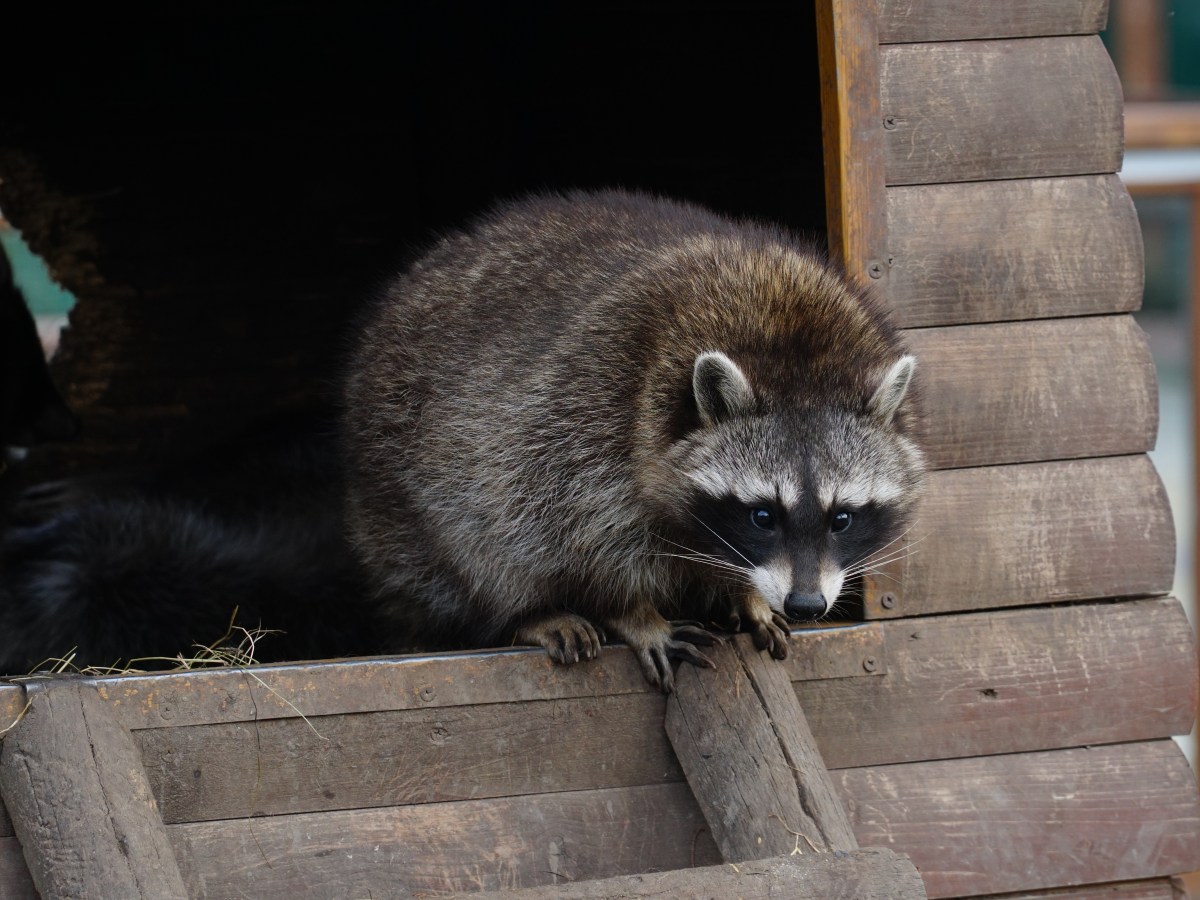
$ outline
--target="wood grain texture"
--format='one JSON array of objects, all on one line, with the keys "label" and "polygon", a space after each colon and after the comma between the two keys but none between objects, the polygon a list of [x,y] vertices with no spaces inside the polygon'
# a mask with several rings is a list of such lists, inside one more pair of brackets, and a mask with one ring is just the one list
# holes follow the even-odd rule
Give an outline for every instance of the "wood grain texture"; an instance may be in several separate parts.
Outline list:
[{"label": "wood grain texture", "polygon": [[405,897],[426,892],[502,890],[720,863],[720,858],[685,783],[622,790],[545,794],[531,797],[267,818],[169,826],[170,832],[191,896],[292,900],[298,895],[325,897]]},{"label": "wood grain texture", "polygon": [[[1196,703],[1197,663],[1193,636],[1178,601],[1157,599],[1028,609],[877,623],[896,662],[884,678],[853,678],[793,683],[826,765],[836,768],[1151,739],[1189,731]],[[598,790],[681,782],[684,778],[662,727],[664,708],[661,695],[645,694],[321,717],[152,729],[133,733],[164,819],[169,823],[501,797],[533,792]]]},{"label": "wood grain texture", "polygon": [[922,443],[932,467],[948,468],[1139,453],[1153,449],[1158,429],[1158,393],[1154,363],[1143,332],[1129,315],[922,329],[908,333],[905,340],[918,359],[917,377],[924,413]]},{"label": "wood grain texture", "polygon": [[[521,648],[323,662],[86,678],[110,705],[115,716],[130,730],[198,724],[406,709],[428,709],[523,700],[548,700],[623,694],[656,694],[625,646],[607,647],[598,659],[566,668],[552,663],[541,649]],[[793,652],[784,663],[792,679],[877,676],[887,672],[880,631],[870,624],[798,627],[792,631]],[[18,685],[0,684],[0,707],[9,707],[15,719],[25,701]],[[869,655],[878,665],[868,674],[861,663]]]},{"label": "wood grain texture", "polygon": [[186,896],[181,877],[130,734],[115,720],[92,686],[63,680],[52,685],[30,685],[32,708],[0,746],[0,788],[35,884],[43,899],[88,897],[159,898]]},{"label": "wood grain texture", "polygon": [[1189,733],[1196,713],[1198,676],[1195,638],[1178,601],[1172,598],[996,611],[980,614],[889,621],[885,630],[892,666],[886,679],[793,684],[826,762],[836,768],[1124,742]]},{"label": "wood grain texture", "polygon": [[[883,618],[1095,598],[1164,594],[1172,588],[1176,539],[1168,499],[1151,462],[1143,455],[932,472],[908,537],[910,553],[896,566],[896,580],[878,579],[869,584],[864,607],[866,617]],[[885,607],[885,594],[894,601]]]},{"label": "wood grain texture", "polygon": [[[502,890],[717,863],[716,852],[689,791],[683,784],[338,813],[260,818],[167,826],[191,891],[194,896],[292,898],[302,890],[317,896],[410,896],[419,892]],[[1069,883],[1145,879],[1200,866],[1200,804],[1187,762],[1171,741],[843,770],[833,774],[860,843],[908,854],[923,875],[930,897],[1049,888]]]},{"label": "wood grain texture", "polygon": [[1134,882],[1096,884],[1067,888],[978,896],[975,900],[1186,900],[1176,890],[1170,879],[1153,879]]},{"label": "wood grain texture", "polygon": [[1122,154],[1122,94],[1117,75],[1100,39],[1094,36],[894,45],[880,48],[881,99],[888,184],[915,184],[1110,173],[1119,170]]},{"label": "wood grain texture", "polygon": [[880,127],[879,70],[879,50],[873,5],[862,0],[817,0],[816,7],[825,170],[826,224],[830,254],[859,280],[882,290],[887,280],[884,143]]},{"label": "wood grain texture", "polygon": [[1095,34],[1103,30],[1107,22],[1108,0],[1006,0],[1002,2],[980,2],[976,0],[880,0],[878,6],[879,40],[883,43],[968,40],[1055,35]]},{"label": "wood grain texture", "polygon": [[854,850],[858,847],[791,684],[781,667],[755,651],[748,635],[712,648],[717,669],[680,668],[675,691],[667,699],[665,730],[724,861],[737,862],[784,855],[800,848],[801,838],[817,851]]},{"label": "wood grain texture", "polygon": [[317,717],[306,721],[298,718],[150,730],[134,733],[165,821],[177,822],[375,806],[393,806],[683,781],[683,775],[661,731],[665,699],[650,693],[582,698]]},{"label": "wood grain texture", "polygon": [[899,325],[910,327],[1126,312],[1140,307],[1144,272],[1142,237],[1132,198],[1115,174],[1061,178],[891,187],[887,192],[889,278],[887,296]]},{"label": "wood grain texture", "polygon": [[22,853],[21,846],[14,836],[0,837],[0,896],[7,900],[40,900]]},{"label": "wood grain texture", "polygon": [[1172,741],[849,770],[834,773],[862,845],[886,846],[908,854],[922,874],[930,897],[949,897],[1161,876],[1200,868],[1200,801],[1188,763]]},{"label": "wood grain texture", "polygon": [[526,889],[514,892],[492,892],[450,895],[457,900],[598,900],[628,900],[671,897],[675,900],[710,900],[717,897],[736,897],[740,900],[767,900],[784,896],[801,900],[921,900],[926,896],[919,874],[906,858],[880,848],[856,851],[788,856],[738,864],[706,867]]}]

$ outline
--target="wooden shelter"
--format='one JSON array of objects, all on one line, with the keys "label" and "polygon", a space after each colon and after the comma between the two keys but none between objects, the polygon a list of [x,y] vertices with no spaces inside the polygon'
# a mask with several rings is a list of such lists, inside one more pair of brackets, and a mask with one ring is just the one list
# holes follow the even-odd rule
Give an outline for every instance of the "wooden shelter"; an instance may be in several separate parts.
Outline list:
[{"label": "wooden shelter", "polygon": [[[686,668],[671,699],[651,691],[623,647],[570,669],[553,666],[540,651],[512,650],[97,678],[31,679],[0,685],[0,726],[11,722],[0,756],[0,896],[383,897],[530,889],[529,896],[764,896],[771,885],[810,897],[1096,897],[1169,900],[1173,874],[1200,869],[1200,802],[1194,777],[1170,736],[1189,731],[1197,708],[1197,644],[1171,588],[1175,547],[1168,499],[1147,455],[1157,432],[1156,380],[1147,345],[1129,313],[1140,305],[1143,253],[1134,208],[1117,175],[1122,153],[1122,92],[1101,40],[1106,0],[818,0],[814,32],[819,48],[828,233],[833,251],[888,298],[919,361],[931,472],[909,555],[863,585],[861,622],[795,631],[789,660],[776,664],[734,641],[716,673]],[[60,365],[71,400],[101,435],[77,459],[131,452],[141,439],[121,424],[175,416],[176,409],[127,376],[121,353],[167,316],[141,292],[74,247],[58,264],[81,297]],[[10,219],[38,234],[36,205],[0,195]],[[199,385],[186,399],[193,413],[217,406]],[[143,345],[135,362],[166,366],[168,354]],[[217,304],[219,322],[240,296],[236,285]],[[773,85],[772,106],[786,106],[787,85]],[[55,261],[50,227],[40,249]],[[171,301],[190,310],[184,288]]]}]

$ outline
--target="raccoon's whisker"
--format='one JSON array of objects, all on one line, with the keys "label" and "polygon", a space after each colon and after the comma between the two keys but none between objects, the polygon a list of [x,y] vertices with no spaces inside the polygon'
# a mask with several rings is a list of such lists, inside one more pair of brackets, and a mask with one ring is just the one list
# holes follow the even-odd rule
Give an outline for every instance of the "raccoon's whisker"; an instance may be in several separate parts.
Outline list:
[{"label": "raccoon's whisker", "polygon": [[890,575],[889,572],[882,572],[871,569],[864,569],[863,571],[855,572],[846,571],[846,578],[857,577],[860,575],[869,575],[878,578],[887,578],[887,580],[896,584],[900,584],[900,579],[894,575]]},{"label": "raccoon's whisker", "polygon": [[847,575],[852,573],[857,574],[870,570],[880,568],[887,565],[895,563],[908,558],[911,554],[907,552],[900,552],[884,558],[872,558],[859,561],[848,566],[846,570]]},{"label": "raccoon's whisker", "polygon": [[742,559],[752,568],[754,567],[750,560],[728,541],[708,525],[698,516],[691,512],[692,517],[730,549]]},{"label": "raccoon's whisker", "polygon": [[654,536],[665,543],[678,548],[696,558],[702,558],[719,562],[734,568],[740,571],[749,571],[742,567],[723,558],[712,554],[705,553],[683,544],[671,540],[659,535]]},{"label": "raccoon's whisker", "polygon": [[655,556],[681,559],[706,564],[716,568],[735,573],[744,578],[748,575],[747,570],[719,558],[698,554],[656,553]]}]

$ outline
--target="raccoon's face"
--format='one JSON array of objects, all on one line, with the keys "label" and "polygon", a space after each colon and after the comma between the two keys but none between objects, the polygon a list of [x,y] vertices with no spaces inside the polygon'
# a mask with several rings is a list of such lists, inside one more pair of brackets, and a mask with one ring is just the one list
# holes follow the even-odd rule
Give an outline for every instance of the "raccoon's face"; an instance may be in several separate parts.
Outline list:
[{"label": "raccoon's face", "polygon": [[[890,425],[912,370],[908,356],[884,377],[880,390],[888,402],[880,406],[878,391],[864,411],[853,412],[815,405],[781,414],[751,414],[735,393],[749,390],[748,384],[737,385],[732,362],[722,355],[721,405],[695,436],[683,467],[691,492],[686,505],[692,545],[714,565],[732,571],[775,610],[792,619],[814,619],[828,613],[848,577],[861,571],[867,558],[901,536],[921,482],[922,462],[918,449]],[[703,415],[702,386],[696,391]],[[904,379],[897,392],[895,378]]]},{"label": "raccoon's face", "polygon": [[813,619],[828,613],[846,581],[874,553],[901,536],[917,483],[913,454],[903,438],[873,431],[848,414],[822,416],[784,428],[769,419],[747,420],[716,429],[687,475],[694,488],[687,513],[692,522],[691,542],[709,556],[739,570],[751,588],[774,609],[793,619]]}]

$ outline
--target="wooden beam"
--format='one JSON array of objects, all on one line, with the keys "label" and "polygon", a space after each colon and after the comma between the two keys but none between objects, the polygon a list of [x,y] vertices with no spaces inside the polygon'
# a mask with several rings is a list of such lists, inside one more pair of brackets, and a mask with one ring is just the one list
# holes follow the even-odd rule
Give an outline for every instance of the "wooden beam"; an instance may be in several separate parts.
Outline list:
[{"label": "wooden beam", "polygon": [[804,900],[915,900],[926,897],[920,876],[907,858],[882,848],[844,852],[790,856],[739,863],[530,888],[514,891],[452,894],[454,900],[634,900],[640,898],[687,900],[710,900],[715,897],[737,897],[743,900],[767,900],[784,896]]},{"label": "wooden beam", "polygon": [[917,379],[925,412],[921,443],[932,468],[943,469],[1143,453],[1154,448],[1158,427],[1158,396],[1155,365],[1144,334],[1128,314],[920,329],[906,335],[907,344],[918,358]]},{"label": "wooden beam", "polygon": [[188,897],[137,750],[129,733],[115,720],[92,686],[71,679],[58,681],[28,684],[31,701],[27,714],[0,745],[0,788],[35,885],[42,899],[91,897],[150,898]]},{"label": "wooden beam", "polygon": [[1090,35],[884,46],[879,53],[881,113],[894,127],[884,130],[887,184],[916,184],[1112,173],[1120,168],[1123,148],[1122,91],[1115,69],[1099,37]]},{"label": "wooden beam", "polygon": [[1117,175],[1057,178],[891,187],[887,191],[889,248],[892,259],[888,297],[898,323],[908,328],[1101,314],[1136,310],[1141,305],[1144,271],[1142,236],[1131,195]]},{"label": "wooden beam", "polygon": [[[307,889],[313,896],[362,897],[531,887],[721,863],[695,800],[684,783],[613,790],[548,793],[528,797],[248,818],[167,826],[194,896],[291,900]],[[832,772],[861,845],[885,847],[911,856],[932,896],[951,897],[1089,883],[1153,878],[1200,867],[1200,805],[1190,767],[1172,740],[1111,746],[851,769]]]},{"label": "wooden beam", "polygon": [[756,651],[748,636],[741,635],[713,649],[711,654],[718,668],[680,667],[676,688],[667,701],[666,732],[724,859],[729,863],[782,855],[807,847],[818,852],[857,849],[858,845],[790,683],[781,668],[763,652]]},{"label": "wooden beam", "polygon": [[1104,29],[1107,20],[1108,0],[1006,0],[1002,2],[981,2],[977,0],[879,0],[879,30],[881,43],[922,42],[1098,33]]},{"label": "wooden beam", "polygon": [[824,148],[828,242],[831,256],[842,263],[849,273],[864,283],[883,291],[887,278],[887,244],[883,130],[884,126],[880,106],[879,52],[874,3],[867,0],[820,0],[816,3]]},{"label": "wooden beam", "polygon": [[1149,458],[1142,455],[950,470],[931,473],[909,536],[912,552],[896,565],[893,581],[883,577],[870,584],[864,608],[868,618],[885,618],[1094,598],[1165,594],[1172,588],[1175,560],[1175,531],[1165,490]]}]

